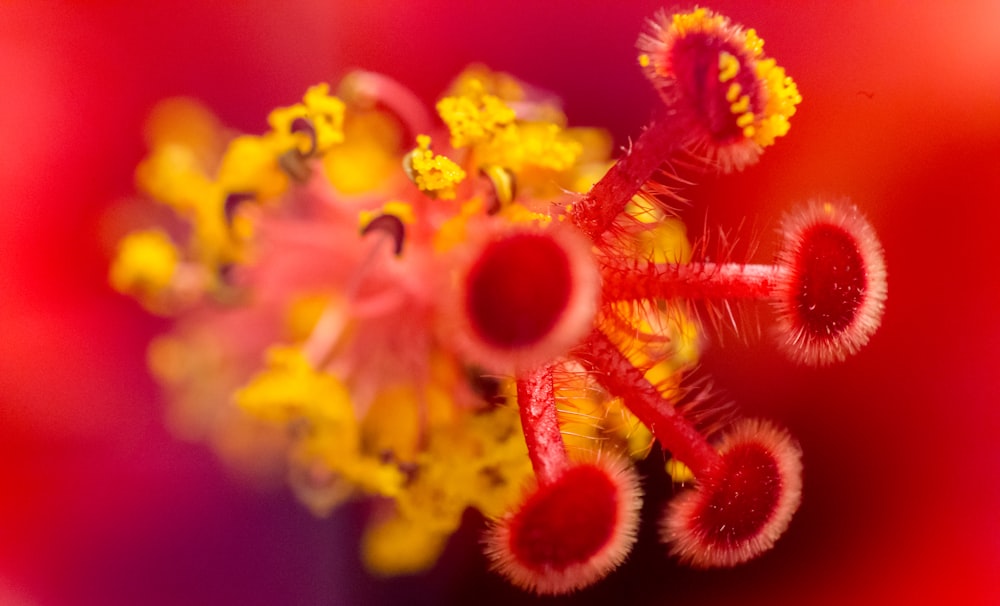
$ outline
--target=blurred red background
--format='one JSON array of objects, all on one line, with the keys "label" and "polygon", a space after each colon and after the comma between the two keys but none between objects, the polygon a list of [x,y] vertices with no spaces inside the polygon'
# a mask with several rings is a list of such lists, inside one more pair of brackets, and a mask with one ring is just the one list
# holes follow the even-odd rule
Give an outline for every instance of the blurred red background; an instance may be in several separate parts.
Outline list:
[{"label": "blurred red background", "polygon": [[[429,2],[242,2],[205,8],[165,2],[39,4],[14,1],[0,7],[0,592],[0,603],[13,605],[260,604],[518,603],[532,601],[485,571],[474,531],[455,538],[439,568],[424,576],[386,581],[369,578],[355,557],[363,508],[350,506],[330,520],[316,521],[283,490],[261,491],[236,483],[204,446],[176,441],[163,427],[161,402],[144,366],[144,345],[167,326],[109,290],[105,280],[113,222],[106,210],[133,196],[132,172],[143,151],[142,120],[156,100],[179,93],[200,98],[234,128],[261,133],[269,109],[296,101],[310,83],[337,80],[350,66],[385,72],[432,102],[464,64],[481,61],[562,95],[572,124],[610,127],[621,145],[637,132],[656,100],[635,64],[634,38],[658,4],[554,1],[464,5]],[[768,51],[795,77],[805,98],[789,135],[744,174],[707,178],[691,191],[690,224],[735,228],[743,218],[760,227],[764,251],[782,210],[815,195],[846,195],[864,209],[882,236],[891,277],[885,323],[866,350],[845,364],[821,370],[795,368],[766,343],[713,348],[704,366],[746,414],[772,417],[789,427],[804,445],[806,470],[804,503],[774,552],[740,569],[699,573],[679,567],[666,557],[649,522],[628,564],[604,582],[561,603],[926,604],[1000,604],[1000,388],[1000,288],[997,284],[1000,259],[1000,40],[995,34],[1000,4],[982,0],[949,9],[938,3],[713,3],[713,7],[762,33]],[[653,491],[651,508],[667,497]]]}]

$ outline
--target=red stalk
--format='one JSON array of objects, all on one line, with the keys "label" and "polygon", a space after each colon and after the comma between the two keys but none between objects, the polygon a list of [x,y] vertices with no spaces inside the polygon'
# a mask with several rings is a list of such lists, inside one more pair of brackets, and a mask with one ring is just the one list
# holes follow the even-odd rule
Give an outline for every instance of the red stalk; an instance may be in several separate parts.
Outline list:
[{"label": "red stalk", "polygon": [[543,486],[552,484],[560,478],[569,467],[569,459],[561,434],[555,401],[552,372],[550,367],[542,366],[526,373],[517,380],[517,394],[522,426],[531,462],[539,484]]},{"label": "red stalk", "polygon": [[650,122],[630,148],[582,198],[574,203],[569,213],[574,224],[590,237],[592,241],[597,241],[624,209],[626,205],[649,180],[670,154],[680,148],[687,140],[688,131],[669,112],[663,111]]},{"label": "red stalk", "polygon": [[635,266],[615,265],[606,266],[603,271],[605,297],[612,300],[667,299],[675,298],[698,299],[768,299],[774,296],[779,285],[788,280],[788,269],[773,265],[728,263],[722,264],[706,262],[702,263],[672,264],[668,263]]},{"label": "red stalk", "polygon": [[604,334],[596,330],[577,348],[576,357],[599,376],[603,386],[612,394],[622,398],[627,408],[642,422],[646,425],[664,448],[670,451],[673,456],[688,466],[700,482],[709,482],[720,475],[724,468],[723,460],[700,432],[674,408]]}]

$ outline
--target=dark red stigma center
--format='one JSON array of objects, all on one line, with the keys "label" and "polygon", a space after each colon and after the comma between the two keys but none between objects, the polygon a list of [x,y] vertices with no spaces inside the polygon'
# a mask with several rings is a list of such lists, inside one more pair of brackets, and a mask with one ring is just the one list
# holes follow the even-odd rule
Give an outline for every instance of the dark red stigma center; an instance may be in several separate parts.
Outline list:
[{"label": "dark red stigma center", "polygon": [[803,235],[795,273],[800,277],[795,300],[799,319],[805,329],[816,336],[824,337],[837,334],[851,325],[864,299],[867,287],[867,280],[864,263],[855,239],[843,229],[833,225],[819,224],[808,229]]},{"label": "dark red stigma center", "polygon": [[565,250],[550,237],[543,234],[517,234],[489,244],[468,275],[466,307],[473,328],[484,340],[495,346],[509,348],[531,346],[546,337],[562,316],[570,299],[573,285],[570,263]]},{"label": "dark red stigma center", "polygon": [[[676,41],[672,51],[671,62],[677,83],[683,94],[684,102],[693,113],[701,118],[705,127],[715,140],[720,143],[743,137],[743,128],[737,125],[738,115],[731,110],[731,103],[726,96],[732,83],[738,83],[741,88],[740,95],[747,94],[750,98],[749,110],[758,113],[761,95],[753,67],[744,59],[745,53],[730,42],[716,35],[700,32],[687,34]],[[740,68],[734,78],[725,82],[720,82],[719,62],[722,51],[732,55],[740,62]]]},{"label": "dark red stigma center", "polygon": [[730,546],[742,544],[756,536],[771,519],[776,510],[783,488],[778,465],[773,455],[756,443],[740,444],[723,454],[727,475],[713,488],[714,492],[701,511],[695,515],[701,531],[708,542],[721,546]]},{"label": "dark red stigma center", "polygon": [[600,469],[589,465],[570,468],[557,482],[540,488],[525,504],[511,525],[511,548],[515,557],[528,567],[539,569],[548,568],[560,570],[572,565],[585,562],[602,550],[611,540],[618,520],[618,500],[616,487],[606,473]]}]

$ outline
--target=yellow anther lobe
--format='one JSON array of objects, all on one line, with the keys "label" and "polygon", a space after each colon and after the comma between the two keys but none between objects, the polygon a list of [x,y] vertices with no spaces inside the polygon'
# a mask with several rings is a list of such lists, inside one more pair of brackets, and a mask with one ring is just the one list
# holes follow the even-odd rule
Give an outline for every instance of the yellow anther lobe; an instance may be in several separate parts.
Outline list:
[{"label": "yellow anther lobe", "polygon": [[719,82],[724,83],[729,81],[736,77],[740,69],[740,65],[738,59],[728,52],[720,52],[719,57]]},{"label": "yellow anther lobe", "polygon": [[742,88],[740,84],[734,81],[729,87],[726,94],[726,98],[728,102],[733,103],[739,98],[742,91]]},{"label": "yellow anther lobe", "polygon": [[455,186],[463,181],[466,175],[464,171],[453,161],[445,156],[435,154],[430,150],[431,138],[426,135],[417,135],[417,147],[404,158],[404,168],[411,179],[420,190],[433,197],[438,197],[444,199],[454,199],[456,195]]},{"label": "yellow anther lobe", "polygon": [[481,169],[483,173],[489,180],[492,184],[497,201],[501,207],[505,206],[511,203],[516,195],[514,177],[510,170],[498,165],[487,165]]},{"label": "yellow anther lobe", "polygon": [[736,102],[731,104],[730,108],[733,114],[742,114],[748,111],[750,107],[750,99],[749,95],[742,95]]}]

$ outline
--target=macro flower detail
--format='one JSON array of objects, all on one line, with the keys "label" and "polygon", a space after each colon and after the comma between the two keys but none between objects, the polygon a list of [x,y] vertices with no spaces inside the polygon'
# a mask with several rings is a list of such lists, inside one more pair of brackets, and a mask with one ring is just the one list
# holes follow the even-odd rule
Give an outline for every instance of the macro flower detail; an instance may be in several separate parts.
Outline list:
[{"label": "macro flower detail", "polygon": [[163,226],[143,225],[123,238],[110,271],[110,284],[156,313],[176,316],[175,329],[150,346],[149,365],[168,396],[170,425],[182,435],[209,442],[240,475],[271,478],[283,473],[297,497],[316,515],[324,516],[349,499],[369,498],[372,518],[361,545],[363,561],[376,574],[410,574],[432,566],[470,508],[489,520],[484,549],[493,568],[518,587],[541,594],[570,593],[597,582],[623,563],[638,534],[643,489],[632,463],[660,447],[679,494],[665,506],[659,534],[679,561],[698,567],[734,566],[769,551],[790,523],[802,495],[802,451],[790,433],[765,420],[743,418],[714,403],[696,369],[701,347],[714,331],[701,320],[748,299],[771,302],[778,348],[797,363],[828,364],[859,352],[879,326],[886,297],[886,266],[873,226],[848,202],[815,201],[782,220],[782,250],[773,264],[711,262],[690,241],[674,205],[679,196],[662,181],[672,158],[684,157],[704,172],[742,170],[785,133],[801,99],[794,81],[764,53],[761,37],[705,9],[655,18],[639,39],[639,62],[663,101],[647,127],[619,158],[611,159],[610,136],[599,129],[570,127],[555,97],[478,64],[461,73],[434,106],[436,117],[399,82],[368,72],[349,73],[335,89],[323,83],[309,88],[300,103],[272,111],[263,135],[233,135],[193,100],[168,100],[151,117],[149,154],[136,171],[140,190],[173,213]]},{"label": "macro flower detail", "polygon": [[674,119],[684,122],[689,134],[692,150],[712,156],[726,169],[740,168],[755,161],[763,149],[788,132],[790,119],[801,99],[794,82],[774,60],[766,57],[763,52],[764,42],[753,29],[746,30],[724,17],[701,7],[689,13],[657,16],[639,40],[639,61],[667,104],[674,112]]}]

